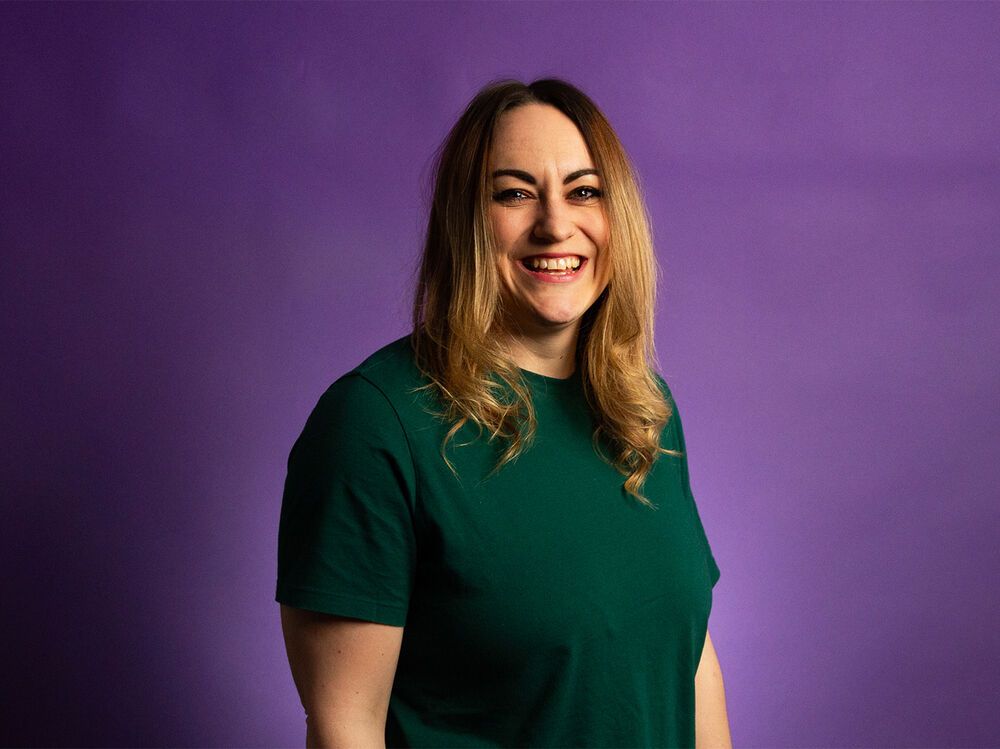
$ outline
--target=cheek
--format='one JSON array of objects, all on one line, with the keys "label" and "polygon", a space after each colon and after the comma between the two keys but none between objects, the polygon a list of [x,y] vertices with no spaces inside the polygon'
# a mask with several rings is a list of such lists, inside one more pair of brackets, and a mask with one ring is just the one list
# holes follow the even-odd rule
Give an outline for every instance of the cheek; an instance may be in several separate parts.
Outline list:
[{"label": "cheek", "polygon": [[498,249],[502,252],[506,252],[510,247],[512,243],[512,238],[515,234],[511,216],[502,210],[496,209],[489,213],[490,226]]},{"label": "cheek", "polygon": [[608,250],[610,238],[610,229],[607,223],[602,220],[599,224],[592,235],[598,250],[598,280],[601,286],[606,286],[613,274],[612,263]]},{"label": "cheek", "polygon": [[610,239],[610,228],[605,216],[602,215],[598,222],[598,227],[596,233],[599,238],[599,249],[604,250],[607,246]]},{"label": "cheek", "polygon": [[608,249],[609,233],[592,235],[597,247],[595,270],[595,276],[597,281],[603,286],[609,281],[612,274],[612,261]]},{"label": "cheek", "polygon": [[580,221],[579,226],[601,254],[607,246],[610,239],[610,227],[603,209],[589,213]]}]

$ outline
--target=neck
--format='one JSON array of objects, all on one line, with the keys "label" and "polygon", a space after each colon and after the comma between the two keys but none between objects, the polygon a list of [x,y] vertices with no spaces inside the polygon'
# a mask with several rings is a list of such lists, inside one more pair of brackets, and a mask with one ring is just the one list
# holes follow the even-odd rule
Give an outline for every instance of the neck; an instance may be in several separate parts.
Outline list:
[{"label": "neck", "polygon": [[518,367],[543,375],[563,379],[572,375],[576,367],[576,348],[580,322],[560,329],[552,329],[540,334],[529,335],[523,334],[510,334],[508,344],[512,360]]}]

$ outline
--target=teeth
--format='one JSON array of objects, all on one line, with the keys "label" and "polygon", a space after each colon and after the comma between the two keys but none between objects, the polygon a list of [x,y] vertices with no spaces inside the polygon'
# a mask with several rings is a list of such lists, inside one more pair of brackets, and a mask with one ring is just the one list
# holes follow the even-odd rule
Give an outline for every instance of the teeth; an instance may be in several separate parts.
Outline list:
[{"label": "teeth", "polygon": [[577,268],[581,265],[581,258],[577,256],[568,256],[570,257],[550,258],[543,258],[535,257],[530,259],[531,268],[543,270],[573,270]]}]

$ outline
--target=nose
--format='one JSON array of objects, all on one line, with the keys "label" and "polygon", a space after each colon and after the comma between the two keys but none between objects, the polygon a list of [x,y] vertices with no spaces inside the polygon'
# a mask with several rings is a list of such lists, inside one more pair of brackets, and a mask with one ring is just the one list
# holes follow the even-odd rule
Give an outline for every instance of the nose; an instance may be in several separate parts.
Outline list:
[{"label": "nose", "polygon": [[538,203],[538,211],[532,233],[533,238],[546,243],[559,243],[573,236],[575,228],[566,205],[557,199],[549,198]]}]

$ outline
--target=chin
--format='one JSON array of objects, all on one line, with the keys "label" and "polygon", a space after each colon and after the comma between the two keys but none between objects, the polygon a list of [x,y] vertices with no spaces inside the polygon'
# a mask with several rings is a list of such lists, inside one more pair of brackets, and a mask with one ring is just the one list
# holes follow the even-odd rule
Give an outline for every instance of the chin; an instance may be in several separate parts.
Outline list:
[{"label": "chin", "polygon": [[567,304],[565,300],[559,300],[563,303],[549,304],[526,304],[518,305],[519,309],[513,318],[520,320],[522,325],[542,329],[555,329],[573,326],[579,323],[587,309],[578,304]]},{"label": "chin", "polygon": [[580,315],[537,315],[536,318],[540,324],[555,327],[559,327],[572,325],[580,320]]}]

